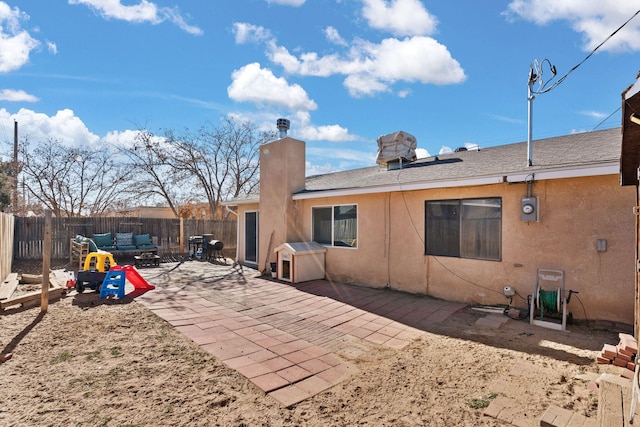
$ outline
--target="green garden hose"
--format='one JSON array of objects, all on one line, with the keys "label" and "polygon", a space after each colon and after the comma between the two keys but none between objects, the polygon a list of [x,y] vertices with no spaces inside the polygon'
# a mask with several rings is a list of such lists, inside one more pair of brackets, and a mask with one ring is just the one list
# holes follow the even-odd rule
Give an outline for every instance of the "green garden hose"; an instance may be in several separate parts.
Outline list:
[{"label": "green garden hose", "polygon": [[559,310],[559,291],[549,291],[539,290],[538,301],[538,306],[539,304],[541,318],[543,317],[545,310],[549,313],[557,313]]}]

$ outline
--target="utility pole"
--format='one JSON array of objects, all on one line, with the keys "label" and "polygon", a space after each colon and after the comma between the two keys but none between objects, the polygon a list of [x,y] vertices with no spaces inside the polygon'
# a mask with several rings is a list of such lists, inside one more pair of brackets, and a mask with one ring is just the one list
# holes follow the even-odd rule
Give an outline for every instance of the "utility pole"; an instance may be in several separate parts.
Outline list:
[{"label": "utility pole", "polygon": [[[533,117],[533,101],[538,94],[546,93],[555,87],[559,82],[556,83],[549,87],[547,85],[556,75],[556,69],[554,65],[553,66],[547,58],[541,61],[535,60],[530,66],[528,82],[527,86],[528,88],[527,100],[528,104],[528,127],[527,150],[527,167],[533,166],[532,153],[532,139]],[[550,81],[545,82],[542,77],[543,73],[543,65],[546,61],[552,74]],[[537,83],[537,90],[532,87]]]},{"label": "utility pole", "polygon": [[533,109],[533,100],[535,97],[532,92],[532,86],[535,81],[536,77],[531,67],[530,71],[529,78],[527,101],[528,101],[528,127],[527,150],[527,165],[528,167],[532,166],[532,131]]},{"label": "utility pole", "polygon": [[13,168],[13,188],[12,211],[15,216],[19,211],[18,190],[18,176],[19,172],[18,155],[18,124],[17,120],[14,120],[14,145]]}]

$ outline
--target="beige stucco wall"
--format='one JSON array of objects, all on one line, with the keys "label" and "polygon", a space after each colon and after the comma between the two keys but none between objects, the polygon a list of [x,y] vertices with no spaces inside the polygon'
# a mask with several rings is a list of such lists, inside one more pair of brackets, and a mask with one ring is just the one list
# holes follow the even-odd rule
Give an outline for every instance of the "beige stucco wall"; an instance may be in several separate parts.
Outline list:
[{"label": "beige stucco wall", "polygon": [[299,215],[297,208],[292,199],[292,194],[303,189],[305,184],[305,142],[286,137],[260,146],[260,195],[258,269],[262,272],[267,262],[275,262],[275,255],[272,251],[278,246],[287,242],[301,241]]},{"label": "beige stucco wall", "polygon": [[[537,181],[532,188],[532,195],[539,198],[540,221],[533,223],[522,222],[520,216],[521,198],[527,194],[526,184],[522,183],[412,191],[298,200],[292,200],[292,194],[304,188],[304,143],[288,137],[261,147],[261,191],[259,204],[238,205],[238,261],[244,262],[244,213],[249,210],[259,212],[258,270],[262,271],[268,262],[275,261],[274,248],[286,242],[311,240],[311,207],[344,204],[358,204],[358,248],[327,247],[325,272],[330,280],[376,287],[384,287],[472,304],[505,304],[509,301],[501,293],[505,285],[513,286],[521,297],[514,297],[513,305],[526,309],[526,297],[535,291],[536,269],[541,268],[564,270],[567,288],[580,293],[572,297],[568,310],[578,319],[605,320],[634,324],[634,226],[635,187],[620,187],[617,175]],[[502,197],[502,261],[489,261],[424,255],[425,200],[429,200]],[[596,252],[597,239],[606,239],[607,252]]]},{"label": "beige stucco wall", "polygon": [[[535,290],[537,268],[559,269],[565,272],[567,289],[578,291],[578,295],[572,297],[569,309],[577,319],[597,319],[633,324],[634,266],[634,219],[632,208],[635,204],[634,188],[620,187],[617,175],[542,181],[534,183],[532,195],[539,197],[540,221],[536,223],[522,222],[520,218],[520,201],[527,191],[525,184],[503,184],[477,187],[401,192],[295,201],[302,224],[302,236],[308,241],[311,237],[311,208],[315,205],[358,204],[358,248],[328,248],[326,259],[327,277],[333,280],[377,287],[389,286],[402,291],[426,294],[447,300],[478,304],[504,304],[508,302],[501,292],[505,285],[513,286],[524,299]],[[502,197],[502,261],[488,261],[424,255],[424,200]],[[596,251],[596,239],[607,239],[607,251],[601,254]],[[513,304],[525,308],[527,302],[515,296]]]}]

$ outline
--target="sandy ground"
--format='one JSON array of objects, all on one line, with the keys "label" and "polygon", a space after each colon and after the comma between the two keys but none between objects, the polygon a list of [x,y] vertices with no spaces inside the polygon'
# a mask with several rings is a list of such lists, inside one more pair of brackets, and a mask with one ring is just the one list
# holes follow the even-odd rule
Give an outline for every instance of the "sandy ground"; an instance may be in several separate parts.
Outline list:
[{"label": "sandy ground", "polygon": [[512,404],[516,425],[536,426],[545,409],[553,404],[596,419],[598,396],[587,389],[587,383],[573,376],[586,372],[620,373],[621,367],[595,365],[595,358],[604,343],[618,344],[618,331],[612,328],[572,325],[569,332],[559,332],[529,325],[524,321],[510,320],[498,329],[480,328],[474,323],[485,314],[469,309],[462,310],[401,351],[380,347],[366,353],[347,356],[358,371],[339,385],[290,408],[284,408],[235,371],[228,368],[129,297],[122,300],[102,300],[89,290],[80,296],[74,292],[51,304],[44,315],[38,307],[0,312],[0,350],[13,352],[13,358],[0,365],[0,426],[413,426],[512,425],[504,421],[484,415],[485,408],[495,399],[500,398]]}]

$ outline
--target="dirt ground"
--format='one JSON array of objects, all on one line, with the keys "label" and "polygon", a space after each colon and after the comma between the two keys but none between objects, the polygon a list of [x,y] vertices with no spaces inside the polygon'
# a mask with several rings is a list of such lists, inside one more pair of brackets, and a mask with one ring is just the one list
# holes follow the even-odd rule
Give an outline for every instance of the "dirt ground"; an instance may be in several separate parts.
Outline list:
[{"label": "dirt ground", "polygon": [[587,382],[573,377],[581,373],[620,373],[622,368],[598,365],[594,361],[604,343],[617,344],[619,331],[613,327],[572,325],[567,333],[528,325],[525,321],[510,320],[499,328],[479,328],[474,322],[487,314],[468,309],[460,311],[402,350],[381,347],[365,354],[350,356],[358,371],[339,385],[289,408],[284,408],[238,373],[222,364],[164,321],[128,297],[122,300],[102,300],[93,292],[78,295],[72,293],[50,304],[47,312],[42,314],[39,307],[0,311],[0,351],[13,353],[13,358],[0,365],[0,426],[416,426],[499,426],[512,424],[484,415],[485,408],[495,399],[501,398],[513,406],[516,425],[536,426],[545,409],[553,404],[596,419],[598,396],[587,389]]}]

